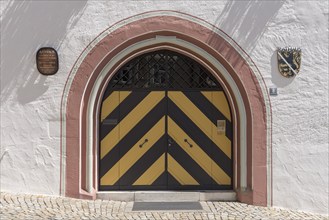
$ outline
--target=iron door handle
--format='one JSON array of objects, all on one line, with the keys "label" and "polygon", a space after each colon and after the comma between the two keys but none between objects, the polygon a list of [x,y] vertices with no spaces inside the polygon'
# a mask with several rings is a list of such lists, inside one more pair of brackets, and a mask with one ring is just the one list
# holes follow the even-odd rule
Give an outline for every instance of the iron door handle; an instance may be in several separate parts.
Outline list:
[{"label": "iron door handle", "polygon": [[141,148],[142,148],[144,144],[148,142],[148,139],[145,139],[143,143],[138,146]]},{"label": "iron door handle", "polygon": [[184,139],[184,143],[185,142],[191,147],[192,147],[194,146],[190,143],[189,143],[187,139]]}]

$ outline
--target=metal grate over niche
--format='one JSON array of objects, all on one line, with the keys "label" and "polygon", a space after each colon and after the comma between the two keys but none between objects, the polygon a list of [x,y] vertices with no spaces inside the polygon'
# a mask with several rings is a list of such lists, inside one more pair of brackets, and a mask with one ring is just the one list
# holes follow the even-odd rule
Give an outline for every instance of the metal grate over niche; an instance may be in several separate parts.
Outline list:
[{"label": "metal grate over niche", "polygon": [[110,82],[108,88],[118,90],[148,89],[157,90],[157,89],[161,90],[165,89],[169,90],[196,89],[204,89],[219,90],[221,87],[210,73],[201,65],[187,56],[172,51],[164,50],[147,53],[135,58],[126,64],[118,71]]}]

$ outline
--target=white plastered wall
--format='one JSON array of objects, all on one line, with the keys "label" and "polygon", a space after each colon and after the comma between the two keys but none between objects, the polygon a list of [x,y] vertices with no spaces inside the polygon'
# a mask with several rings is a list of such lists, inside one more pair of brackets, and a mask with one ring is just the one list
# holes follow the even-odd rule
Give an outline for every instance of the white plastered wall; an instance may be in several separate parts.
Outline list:
[{"label": "white plastered wall", "polygon": [[[271,96],[273,123],[273,205],[283,207],[324,213],[328,211],[328,84],[328,1],[176,1],[65,1],[15,1],[7,0],[1,2],[0,12],[1,16],[1,142],[1,191],[60,195],[60,102],[67,76],[82,50],[101,32],[116,22],[139,13],[156,10],[173,10],[191,14],[217,26],[228,34],[250,55],[262,74],[268,87],[278,87],[278,96]],[[282,78],[277,69],[276,48],[285,46],[300,47],[302,51],[302,64],[299,76],[292,79]],[[35,64],[35,53],[41,46],[52,46],[58,50],[60,61],[60,69],[56,75],[47,77],[41,75],[37,72]]]}]

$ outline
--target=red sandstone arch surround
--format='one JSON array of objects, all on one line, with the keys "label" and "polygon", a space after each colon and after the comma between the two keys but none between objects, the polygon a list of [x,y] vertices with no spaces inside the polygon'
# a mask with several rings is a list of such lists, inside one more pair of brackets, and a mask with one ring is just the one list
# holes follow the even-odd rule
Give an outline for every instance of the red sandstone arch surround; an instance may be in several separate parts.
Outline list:
[{"label": "red sandstone arch surround", "polygon": [[[65,196],[80,198],[95,198],[97,186],[96,163],[93,167],[94,173],[92,186],[95,191],[86,193],[86,178],[87,166],[86,162],[87,152],[87,126],[94,126],[93,152],[90,156],[97,160],[97,149],[98,145],[97,136],[97,119],[93,125],[87,125],[87,104],[90,98],[90,94],[97,78],[108,62],[124,49],[139,42],[159,36],[174,36],[201,48],[219,61],[229,73],[235,82],[243,99],[246,113],[247,134],[247,190],[241,190],[239,178],[240,156],[240,139],[234,140],[234,150],[237,152],[233,162],[237,168],[238,178],[234,180],[239,201],[257,205],[267,205],[267,180],[267,123],[266,106],[261,88],[255,74],[241,54],[228,42],[214,31],[190,20],[175,16],[167,15],[147,16],[138,20],[132,21],[110,32],[93,46],[86,56],[80,56],[81,63],[76,71],[72,70],[69,76],[73,80],[65,85],[67,93],[63,92],[62,105],[62,136],[62,152],[63,156],[61,172],[65,174],[61,181],[61,187]],[[186,49],[166,42],[162,44],[149,46],[131,52],[126,58],[130,58],[142,50],[150,50],[158,48],[170,48],[190,55],[209,66],[216,77],[227,86],[227,93],[233,94],[231,89],[219,71],[205,58]],[[98,99],[102,97],[102,87],[111,76],[112,72],[122,64],[123,58],[109,71],[97,93]],[[237,102],[232,95],[231,108],[238,109]],[[237,111],[234,111],[237,126],[239,127],[240,116]],[[99,113],[96,105],[93,112]]]}]

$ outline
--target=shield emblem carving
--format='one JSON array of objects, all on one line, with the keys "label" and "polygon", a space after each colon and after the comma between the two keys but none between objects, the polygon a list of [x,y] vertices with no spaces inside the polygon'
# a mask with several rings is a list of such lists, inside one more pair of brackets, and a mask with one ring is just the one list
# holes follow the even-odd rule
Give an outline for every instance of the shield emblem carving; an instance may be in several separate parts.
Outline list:
[{"label": "shield emblem carving", "polygon": [[297,75],[300,69],[301,63],[301,49],[297,48],[278,48],[277,52],[278,62],[278,68],[280,73],[285,77],[289,78],[294,76]]}]

